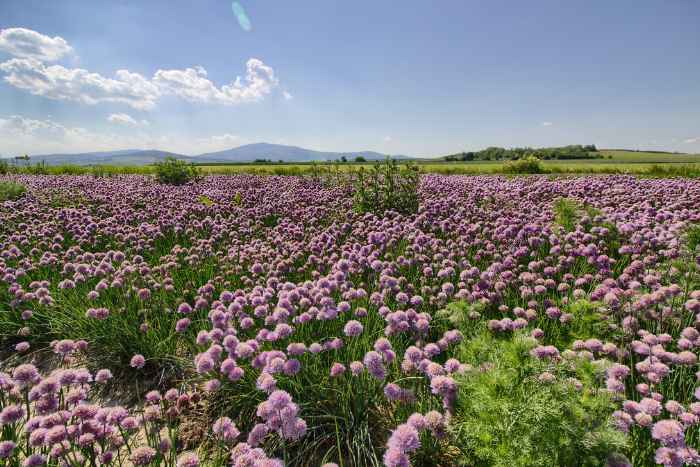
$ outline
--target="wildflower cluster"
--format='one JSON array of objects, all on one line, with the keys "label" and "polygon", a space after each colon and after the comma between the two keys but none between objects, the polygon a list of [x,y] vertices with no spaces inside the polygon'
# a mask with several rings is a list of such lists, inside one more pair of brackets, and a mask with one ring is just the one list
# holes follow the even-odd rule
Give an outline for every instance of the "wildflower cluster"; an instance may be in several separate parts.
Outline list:
[{"label": "wildflower cluster", "polygon": [[[700,181],[689,179],[642,180],[627,176],[560,179],[416,175],[416,209],[403,211],[396,206],[357,210],[353,185],[331,185],[307,177],[211,176],[174,187],[154,183],[146,176],[122,175],[111,178],[10,175],[0,179],[17,181],[34,193],[62,190],[76,201],[56,207],[26,196],[1,201],[0,224],[1,334],[6,352],[7,398],[2,401],[3,418],[12,429],[3,430],[0,452],[31,466],[36,453],[54,463],[51,451],[81,454],[84,464],[107,451],[126,456],[109,440],[122,439],[133,464],[176,463],[176,448],[160,451],[158,434],[184,409],[176,401],[152,396],[138,417],[133,414],[100,435],[82,429],[74,408],[94,404],[90,390],[76,384],[28,397],[47,378],[20,364],[48,349],[68,372],[80,361],[105,370],[80,385],[99,384],[118,368],[141,378],[157,372],[185,377],[206,393],[209,413],[221,414],[208,435],[235,465],[275,465],[274,457],[288,456],[288,464],[308,462],[310,453],[325,452],[325,461],[403,465],[446,454],[450,443],[460,444],[460,388],[480,375],[501,374],[498,362],[465,355],[479,327],[502,341],[528,334],[527,365],[538,365],[528,388],[568,387],[603,395],[615,406],[606,415],[602,401],[596,414],[633,442],[609,462],[624,462],[624,456],[671,465],[696,462],[699,323],[698,251],[687,233],[700,221]],[[70,414],[63,426],[76,425],[76,435],[33,452],[26,437],[27,400],[30,408]],[[564,216],[557,210],[563,197],[576,206]],[[144,431],[149,441],[137,447],[131,432]],[[192,453],[179,456],[183,467],[199,463]],[[585,382],[577,372],[589,367],[595,378]]]}]

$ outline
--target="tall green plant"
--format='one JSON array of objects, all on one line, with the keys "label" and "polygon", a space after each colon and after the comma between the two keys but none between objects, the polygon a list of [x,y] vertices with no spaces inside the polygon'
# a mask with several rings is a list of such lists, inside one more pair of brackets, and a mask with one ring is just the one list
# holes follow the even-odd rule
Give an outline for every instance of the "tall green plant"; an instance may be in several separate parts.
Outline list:
[{"label": "tall green plant", "polygon": [[395,210],[402,213],[414,213],[418,208],[419,202],[418,189],[420,184],[418,167],[409,161],[404,169],[399,168],[397,161],[388,157],[382,165],[379,161],[368,171],[360,166],[355,183],[355,207],[358,212],[371,212],[382,213],[387,210]]},{"label": "tall green plant", "polygon": [[197,168],[193,162],[188,165],[185,161],[177,159],[169,155],[162,161],[155,162],[155,171],[156,179],[166,184],[179,185],[186,183],[191,180],[198,180],[202,175],[202,170]]},{"label": "tall green plant", "polygon": [[584,359],[562,364],[551,361],[542,361],[529,354],[537,342],[522,331],[507,337],[497,339],[484,329],[462,345],[460,360],[477,368],[458,379],[460,390],[452,424],[454,441],[462,453],[462,461],[472,466],[602,466],[608,456],[626,448],[626,436],[612,426],[611,419],[614,405],[606,393],[597,391],[596,375],[601,369]]}]

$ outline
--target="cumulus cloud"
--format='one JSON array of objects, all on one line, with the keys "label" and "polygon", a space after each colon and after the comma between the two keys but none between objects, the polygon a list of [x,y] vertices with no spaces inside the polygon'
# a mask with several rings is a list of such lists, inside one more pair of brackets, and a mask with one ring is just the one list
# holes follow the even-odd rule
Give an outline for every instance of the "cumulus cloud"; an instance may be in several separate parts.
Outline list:
[{"label": "cumulus cloud", "polygon": [[0,49],[8,52],[16,56],[41,60],[56,60],[65,54],[74,51],[63,38],[57,36],[52,39],[35,31],[22,28],[10,28],[0,31]]},{"label": "cumulus cloud", "polygon": [[274,77],[272,68],[266,66],[259,60],[251,58],[247,63],[247,74],[245,78],[238,77],[234,82],[219,89],[209,80],[199,75],[206,75],[206,71],[189,68],[184,71],[178,70],[163,71],[159,70],[153,78],[153,83],[160,87],[163,91],[172,93],[191,101],[226,104],[231,105],[260,100],[274,88],[278,85],[278,80]]},{"label": "cumulus cloud", "polygon": [[675,143],[676,141],[676,139],[674,139],[670,140],[671,143]]},{"label": "cumulus cloud", "polygon": [[177,134],[154,136],[141,133],[137,136],[124,136],[116,134],[96,134],[82,127],[67,128],[56,122],[47,119],[43,121],[23,118],[17,114],[7,119],[0,119],[0,147],[3,147],[3,153],[29,154],[74,153],[114,150],[116,148],[155,149],[190,155],[199,154],[203,152],[227,149],[242,142],[240,137],[227,134],[193,141],[184,139]]},{"label": "cumulus cloud", "polygon": [[110,114],[108,118],[109,121],[120,123],[128,123],[133,124],[138,123],[129,115],[124,113],[121,113],[117,114]]},{"label": "cumulus cloud", "polygon": [[31,119],[25,119],[17,114],[7,119],[0,119],[0,143],[11,151],[32,152],[62,153],[107,150],[112,150],[116,147],[126,147],[142,149],[160,149],[168,146],[174,149],[184,142],[175,135],[165,136],[158,138],[152,138],[142,133],[138,137],[122,136],[115,134],[105,135],[93,133],[82,127],[67,128],[56,122],[47,119],[43,121]]},{"label": "cumulus cloud", "polygon": [[64,99],[81,100],[89,104],[93,104],[99,101],[114,101],[123,102],[139,109],[150,109],[155,107],[154,99],[162,93],[157,87],[137,73],[130,73],[126,70],[117,71],[118,80],[102,77],[98,74],[81,69],[68,69],[58,65],[45,67],[43,63],[33,58],[13,59],[0,65],[0,69],[9,75],[3,78],[8,83],[19,88],[29,90],[31,93],[53,99]]},{"label": "cumulus cloud", "polygon": [[383,141],[389,141],[393,139],[389,136],[387,136],[383,138]]},{"label": "cumulus cloud", "polygon": [[[201,66],[184,70],[158,70],[150,80],[139,74],[123,70],[116,71],[116,79],[107,78],[80,68],[70,69],[58,65],[47,66],[40,60],[54,60],[73,49],[60,37],[49,38],[37,32],[21,28],[5,29],[0,34],[0,48],[23,58],[14,58],[0,65],[0,70],[6,73],[4,81],[14,86],[48,98],[77,100],[92,104],[102,101],[114,101],[126,103],[137,109],[152,109],[156,105],[154,101],[164,93],[173,94],[191,101],[232,105],[261,100],[278,86],[278,81],[274,76],[272,68],[264,65],[260,60],[251,58],[247,63],[247,73],[245,77],[238,77],[228,85],[218,88],[208,79],[206,70]],[[292,99],[291,95],[285,92],[284,99]]]},{"label": "cumulus cloud", "polygon": [[289,100],[293,99],[293,98],[289,93],[285,92],[284,93],[284,99]]},{"label": "cumulus cloud", "polygon": [[213,136],[210,138],[202,138],[194,140],[198,143],[206,145],[218,145],[232,143],[240,142],[242,137],[234,135],[227,134],[229,133],[219,136]]},{"label": "cumulus cloud", "polygon": [[692,139],[684,140],[685,143],[692,143],[696,142],[700,140],[700,138],[696,138]]},{"label": "cumulus cloud", "polygon": [[552,122],[547,122],[549,121],[545,122],[541,125],[545,126],[549,126],[552,125]]}]

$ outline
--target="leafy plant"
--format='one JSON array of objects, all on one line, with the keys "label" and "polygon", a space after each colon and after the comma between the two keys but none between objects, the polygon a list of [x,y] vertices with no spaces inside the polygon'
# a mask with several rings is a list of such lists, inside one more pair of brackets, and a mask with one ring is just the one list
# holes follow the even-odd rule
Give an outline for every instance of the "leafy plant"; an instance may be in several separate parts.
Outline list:
[{"label": "leafy plant", "polygon": [[0,200],[12,199],[16,199],[23,193],[27,192],[27,188],[23,185],[12,180],[4,182],[0,182]]},{"label": "leafy plant", "polygon": [[502,167],[502,172],[510,174],[542,174],[548,172],[543,166],[541,162],[537,157],[530,155],[531,156],[524,157],[513,162],[505,162]]},{"label": "leafy plant", "polygon": [[517,332],[511,338],[497,339],[483,328],[482,332],[462,344],[460,360],[474,366],[475,370],[458,379],[460,391],[454,417],[452,422],[454,438],[463,455],[462,462],[476,466],[601,466],[608,456],[626,448],[626,436],[612,426],[611,419],[614,405],[607,394],[596,390],[595,375],[599,369],[583,358],[567,365],[540,361],[529,352],[538,343],[524,332]]},{"label": "leafy plant", "polygon": [[420,200],[418,193],[420,182],[418,168],[409,161],[404,169],[400,169],[396,160],[387,157],[383,165],[379,161],[367,172],[364,167],[360,167],[355,184],[355,209],[359,212],[369,212],[382,213],[387,210],[395,210],[402,213],[412,213],[417,210]]},{"label": "leafy plant", "polygon": [[174,185],[179,185],[184,184],[192,180],[199,180],[202,176],[202,170],[195,167],[193,162],[188,165],[184,160],[179,160],[169,155],[162,161],[155,162],[155,173],[156,179],[163,183]]}]

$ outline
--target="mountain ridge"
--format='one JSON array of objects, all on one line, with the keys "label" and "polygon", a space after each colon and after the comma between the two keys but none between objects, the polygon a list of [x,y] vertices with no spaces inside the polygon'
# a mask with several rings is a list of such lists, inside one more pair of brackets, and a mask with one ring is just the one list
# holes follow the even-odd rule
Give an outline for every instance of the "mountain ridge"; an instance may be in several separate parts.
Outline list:
[{"label": "mountain ridge", "polygon": [[[243,162],[253,162],[257,159],[269,160],[273,162],[297,162],[322,161],[339,159],[344,156],[350,161],[358,157],[363,157],[367,160],[385,159],[386,155],[373,151],[345,152],[334,152],[318,151],[292,146],[264,143],[253,143],[221,151],[205,153],[194,156],[187,156],[162,150],[141,150],[131,149],[112,151],[101,151],[71,154],[67,153],[30,156],[30,163],[36,163],[42,161],[49,165],[71,164],[76,165],[149,165],[169,157],[173,157],[191,162],[210,163]],[[410,159],[410,157],[403,155],[390,156],[397,159]]]}]

